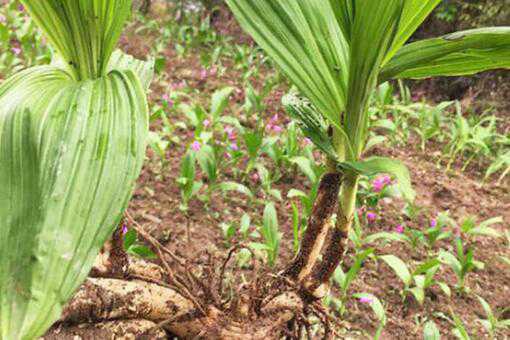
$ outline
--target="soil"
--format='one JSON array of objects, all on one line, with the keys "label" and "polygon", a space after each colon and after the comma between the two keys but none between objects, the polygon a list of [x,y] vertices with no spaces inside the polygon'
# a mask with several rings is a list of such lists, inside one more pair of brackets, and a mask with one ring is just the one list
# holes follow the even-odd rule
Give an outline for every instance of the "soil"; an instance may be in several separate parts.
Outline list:
[{"label": "soil", "polygon": [[[453,326],[440,315],[451,315],[451,311],[461,318],[475,338],[488,338],[488,334],[477,320],[486,317],[474,294],[481,295],[496,310],[508,309],[510,305],[510,268],[499,260],[499,256],[510,257],[510,245],[503,239],[478,237],[469,239],[468,243],[474,248],[475,259],[485,262],[485,269],[468,274],[466,284],[472,291],[468,294],[457,294],[452,289],[452,296],[448,297],[434,287],[422,307],[411,298],[402,301],[400,293],[402,284],[392,271],[380,261],[368,260],[349,291],[374,293],[384,303],[388,319],[382,339],[417,339],[422,337],[422,325],[425,320],[434,320],[446,338],[453,338],[451,331]],[[190,131],[178,130],[177,134],[184,144],[172,146],[167,155],[168,164],[163,168],[159,158],[149,150],[144,168],[129,208],[131,215],[152,235],[180,254],[198,260],[205,250],[220,257],[225,256],[229,247],[239,241],[235,239],[227,245],[223,238],[220,223],[239,220],[243,213],[249,212],[252,217],[262,216],[262,207],[251,206],[244,196],[215,194],[208,206],[197,200],[192,200],[188,218],[179,210],[180,194],[176,179],[185,149],[182,145],[189,145],[192,141]],[[481,220],[501,215],[505,222],[496,226],[500,232],[509,231],[510,217],[510,192],[508,182],[497,185],[493,183],[481,184],[481,176],[475,171],[462,173],[456,167],[448,174],[436,164],[440,146],[429,145],[426,152],[418,151],[416,142],[397,149],[383,146],[373,150],[374,154],[392,156],[401,160],[410,168],[417,197],[417,203],[422,209],[418,219],[406,221],[407,227],[423,229],[428,225],[428,217],[448,209],[452,217],[460,219],[471,214]],[[244,88],[240,71],[227,66],[233,62],[224,59],[225,71],[209,77],[205,81],[200,78],[200,64],[197,54],[189,53],[184,57],[176,57],[172,44],[168,43],[165,53],[167,65],[161,81],[151,87],[150,102],[155,104],[170,90],[161,84],[176,84],[183,81],[194,90],[194,99],[205,103],[216,89],[229,85],[239,89]],[[344,316],[337,319],[343,324],[345,338],[366,338],[375,332],[378,323],[369,307],[351,298]],[[293,257],[290,201],[285,199],[277,204],[282,240],[277,266],[277,271]],[[382,202],[376,223],[364,226],[366,235],[381,231],[392,231],[403,219],[401,201]],[[427,258],[427,249],[414,250],[402,243],[375,244],[375,254],[396,254],[409,264]],[[123,49],[138,56],[146,55],[151,43],[150,39],[142,39],[128,33],[123,40]],[[270,117],[277,112],[281,112],[280,99],[288,86],[282,84],[268,96],[266,115]],[[219,20],[221,34],[233,34],[234,41],[249,41],[232,21]],[[304,177],[283,178],[276,186],[284,197],[291,188],[303,188]],[[457,283],[453,272],[444,265],[437,277],[452,287]],[[232,106],[226,113],[231,114],[244,102],[244,94],[238,90],[231,100]],[[254,87],[260,89],[266,77],[272,74],[272,70],[262,69],[259,77],[251,80]],[[510,338],[510,330],[498,332],[498,339]],[[353,250],[350,244],[344,264],[347,268]],[[188,243],[185,226],[190,223],[192,240]],[[438,244],[445,249],[452,249],[450,240]],[[508,112],[499,112],[501,118],[508,120]],[[222,180],[230,180],[228,172],[221,174]],[[161,125],[156,121],[151,128],[156,131]],[[251,188],[258,188],[257,183],[247,182]],[[258,196],[263,197],[259,189]]]}]

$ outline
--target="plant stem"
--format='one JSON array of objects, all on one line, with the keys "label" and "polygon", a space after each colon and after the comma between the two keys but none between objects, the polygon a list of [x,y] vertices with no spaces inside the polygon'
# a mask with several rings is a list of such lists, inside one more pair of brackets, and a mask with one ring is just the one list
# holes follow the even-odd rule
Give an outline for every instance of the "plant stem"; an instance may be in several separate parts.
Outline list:
[{"label": "plant stem", "polygon": [[353,219],[356,202],[356,197],[358,186],[358,176],[353,174],[346,174],[341,189],[341,195],[337,213],[337,218],[335,227],[331,230],[325,250],[323,254],[323,261],[315,266],[311,277],[305,285],[312,292],[316,291],[321,285],[328,282],[341,260],[344,252],[346,243]]},{"label": "plant stem", "polygon": [[342,175],[337,172],[329,173],[325,174],[322,178],[320,183],[316,200],[309,218],[308,225],[303,237],[301,247],[298,254],[292,262],[284,272],[285,275],[295,280],[301,280],[309,275],[320,254],[329,231],[332,216],[337,206],[339,192]]}]

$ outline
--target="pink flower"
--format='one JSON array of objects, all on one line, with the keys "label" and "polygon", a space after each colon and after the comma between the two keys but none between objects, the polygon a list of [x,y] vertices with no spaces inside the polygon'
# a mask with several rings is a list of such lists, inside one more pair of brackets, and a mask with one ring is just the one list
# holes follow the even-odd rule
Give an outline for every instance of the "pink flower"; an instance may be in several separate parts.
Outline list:
[{"label": "pink flower", "polygon": [[405,230],[405,227],[402,225],[397,225],[395,229],[395,233],[396,232],[400,234],[403,234]]},{"label": "pink flower", "polygon": [[231,140],[231,141],[236,139],[236,135],[233,127],[229,126],[226,126],[224,129],[224,131],[227,135],[228,139]]},{"label": "pink flower", "polygon": [[430,227],[435,228],[437,225],[437,220],[434,218],[430,220]]},{"label": "pink flower", "polygon": [[257,182],[258,182],[259,178],[259,177],[258,173],[253,173],[251,176],[252,181]]},{"label": "pink flower", "polygon": [[191,146],[192,150],[195,151],[199,151],[201,148],[201,146],[199,142],[198,141],[194,141]]},{"label": "pink flower", "polygon": [[367,212],[366,216],[369,223],[371,223],[375,221],[377,217],[377,215],[375,213],[371,212]]},{"label": "pink flower", "polygon": [[19,5],[18,8],[18,10],[22,12],[23,10],[24,12],[24,6],[23,5]]},{"label": "pink flower", "polygon": [[238,145],[236,143],[232,143],[230,146],[230,148],[234,151],[238,151],[239,149]]},{"label": "pink flower", "polygon": [[384,182],[386,185],[390,185],[391,183],[391,177],[387,175],[385,175],[383,176],[382,177],[383,184]]},{"label": "pink flower", "polygon": [[364,304],[371,304],[373,302],[373,298],[365,296],[359,298],[359,301]]},{"label": "pink flower", "polygon": [[372,187],[374,192],[381,192],[385,187],[386,186],[391,184],[391,179],[389,176],[385,175],[383,176],[377,177],[372,183]]},{"label": "pink flower", "polygon": [[180,81],[182,82],[174,83],[172,84],[171,87],[172,90],[178,90],[183,89],[186,85],[185,81]]},{"label": "pink flower", "polygon": [[215,66],[211,68],[209,72],[209,75],[212,76],[216,76],[218,71],[218,68]]},{"label": "pink flower", "polygon": [[312,142],[308,137],[305,137],[304,140],[305,145],[309,145],[313,143]]},{"label": "pink flower", "polygon": [[372,183],[372,188],[375,193],[380,192],[384,189],[385,185],[379,178],[376,178]]},{"label": "pink flower", "polygon": [[278,125],[274,125],[272,128],[273,131],[277,133],[280,133],[284,130]]},{"label": "pink flower", "polygon": [[173,100],[171,100],[168,94],[164,94],[162,97],[163,101],[167,104],[168,107],[173,107],[174,103]]},{"label": "pink flower", "polygon": [[16,55],[20,55],[22,51],[21,48],[17,47],[13,47],[12,49],[11,47],[11,51]]},{"label": "pink flower", "polygon": [[210,120],[206,119],[203,121],[203,126],[205,127],[209,127],[210,125]]},{"label": "pink flower", "polygon": [[276,124],[279,118],[279,116],[280,115],[276,114],[272,116],[270,120],[270,124]]},{"label": "pink flower", "polygon": [[122,234],[123,234],[125,235],[128,231],[128,227],[124,224],[122,227]]},{"label": "pink flower", "polygon": [[202,80],[206,80],[206,79],[208,75],[208,73],[206,69],[202,68],[202,70],[200,72],[200,79]]}]

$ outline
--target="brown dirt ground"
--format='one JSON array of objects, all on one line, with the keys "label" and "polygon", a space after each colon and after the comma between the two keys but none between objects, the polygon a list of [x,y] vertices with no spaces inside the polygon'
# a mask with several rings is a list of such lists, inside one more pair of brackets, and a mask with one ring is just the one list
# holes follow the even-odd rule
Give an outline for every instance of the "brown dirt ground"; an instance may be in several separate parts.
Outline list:
[{"label": "brown dirt ground", "polygon": [[[476,259],[486,262],[486,269],[468,275],[467,284],[473,292],[468,295],[453,295],[449,298],[434,288],[427,298],[423,307],[410,300],[403,303],[399,291],[402,286],[391,270],[383,264],[371,260],[367,262],[351,288],[351,292],[371,292],[383,301],[387,310],[388,322],[383,333],[383,339],[421,339],[423,319],[433,319],[440,327],[443,335],[450,339],[452,325],[437,316],[437,311],[449,315],[450,309],[460,316],[471,332],[475,330],[479,338],[489,338],[476,319],[485,316],[474,294],[482,296],[494,307],[503,309],[510,307],[510,270],[497,259],[498,255],[510,256],[510,247],[501,239],[476,238],[468,242],[474,246]],[[175,180],[179,172],[179,164],[184,151],[183,146],[173,145],[167,155],[170,164],[163,170],[156,156],[149,149],[146,163],[130,206],[131,213],[144,227],[170,247],[191,258],[205,249],[224,256],[228,247],[223,240],[218,223],[229,220],[236,221],[245,212],[250,212],[251,217],[261,216],[261,209],[249,205],[243,197],[233,195],[223,196],[216,193],[209,208],[200,202],[193,201],[190,214],[193,240],[191,244],[186,243],[186,218],[179,210],[180,193]],[[437,167],[433,149],[424,153],[417,151],[414,142],[403,148],[395,149],[383,146],[374,151],[380,155],[391,155],[405,162],[410,168],[417,195],[417,203],[425,209],[416,222],[408,222],[409,227],[421,228],[428,223],[425,216],[449,209],[452,216],[458,218],[468,215],[474,215],[481,219],[502,215],[505,222],[497,228],[502,231],[510,224],[510,196],[508,184],[499,186],[490,183],[481,187],[477,173],[461,173],[457,171],[446,175],[442,169]],[[211,78],[204,82],[199,79],[199,62],[197,56],[192,54],[182,59],[176,58],[172,50],[172,45],[168,43],[166,77],[169,84],[184,80],[195,90],[197,100],[205,101],[215,89],[228,85],[242,88],[240,71],[229,68],[223,73]],[[341,322],[346,327],[346,338],[365,338],[376,330],[377,323],[368,307],[350,299],[345,317]],[[292,257],[292,235],[289,203],[285,199],[278,207],[283,243],[278,262],[280,267]],[[401,206],[397,201],[381,205],[380,219],[374,224],[366,227],[366,233],[392,230],[401,219]],[[376,246],[376,254],[396,254],[409,263],[426,257],[426,250],[420,249],[414,252],[404,244],[392,243]],[[137,55],[143,55],[149,50],[150,40],[130,36],[122,41],[126,50]],[[286,86],[280,86],[269,97],[267,117],[280,110],[279,102]],[[275,186],[282,190],[283,198],[290,188],[303,188],[303,178],[298,177],[289,183],[283,181]],[[455,282],[454,274],[445,266],[437,277],[453,286]],[[151,102],[158,101],[165,89],[155,84],[150,95]],[[243,93],[234,96],[231,107],[236,107],[243,102]],[[190,140],[188,131],[179,131],[180,137],[189,144]],[[239,32],[238,27],[229,28],[222,25],[222,33]],[[256,88],[260,88],[264,77],[253,79]],[[498,333],[501,340],[510,337],[510,331]],[[445,248],[452,248],[448,241],[440,245]],[[222,179],[228,179],[229,174],[225,172]],[[262,74],[268,74],[272,70],[264,70]],[[157,122],[152,129],[159,128]]]}]

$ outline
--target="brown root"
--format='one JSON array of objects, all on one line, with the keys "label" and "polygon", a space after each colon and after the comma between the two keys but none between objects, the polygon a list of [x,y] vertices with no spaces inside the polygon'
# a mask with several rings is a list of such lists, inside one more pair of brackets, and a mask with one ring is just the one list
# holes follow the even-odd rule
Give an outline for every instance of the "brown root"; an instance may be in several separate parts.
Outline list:
[{"label": "brown root", "polygon": [[[322,250],[336,204],[340,182],[340,175],[328,173],[322,181],[320,193],[311,220],[319,238],[314,240],[309,236],[299,259],[293,262],[298,276],[261,274],[259,266],[255,263],[255,279],[250,283],[224,290],[225,278],[229,263],[236,251],[244,248],[240,245],[232,248],[219,267],[213,259],[200,271],[201,275],[196,277],[187,259],[177,256],[144,231],[128,214],[127,217],[132,226],[158,256],[161,266],[138,259],[129,258],[122,253],[118,235],[114,236],[113,240],[98,257],[90,278],[85,282],[65,308],[61,319],[47,334],[43,339],[157,339],[166,337],[163,330],[180,339],[278,339],[284,336],[295,338],[305,331],[311,337],[311,325],[307,320],[310,315],[316,315],[324,326],[326,336],[332,333],[330,325],[331,318],[317,305],[318,301],[311,296],[308,289],[303,291],[302,274],[308,272],[306,278],[320,282],[327,281],[334,268],[335,261],[324,261],[314,267],[318,253]],[[344,237],[332,230],[325,255],[333,252],[338,255],[337,245]]]},{"label": "brown root", "polygon": [[309,276],[323,247],[325,241],[330,227],[331,218],[335,211],[338,201],[338,197],[342,175],[339,173],[327,173],[322,178],[318,190],[317,196],[309,219],[307,228],[302,241],[301,247],[297,256],[283,274],[294,280],[300,281]]},{"label": "brown root", "polygon": [[69,325],[60,325],[55,327],[42,338],[42,340],[65,340],[120,339],[143,339],[160,340],[167,339],[166,333],[161,328],[155,328],[156,323],[146,320],[138,320],[134,319],[130,320],[110,321],[91,324]]}]

